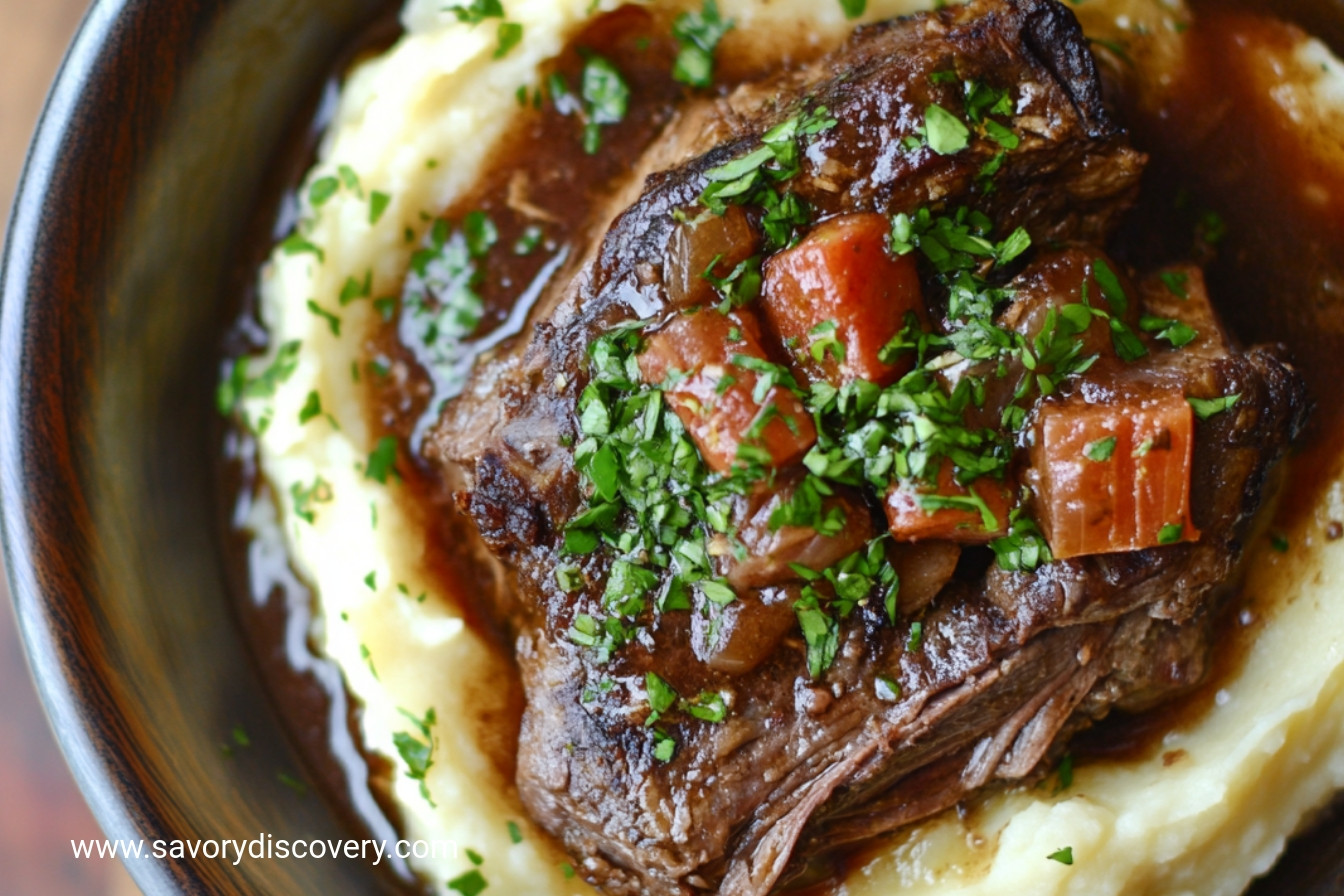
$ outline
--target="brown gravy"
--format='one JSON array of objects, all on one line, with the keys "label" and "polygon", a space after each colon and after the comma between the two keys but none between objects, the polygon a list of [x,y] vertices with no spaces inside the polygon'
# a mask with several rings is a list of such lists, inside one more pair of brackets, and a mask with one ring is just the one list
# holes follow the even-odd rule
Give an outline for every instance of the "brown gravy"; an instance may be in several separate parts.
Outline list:
[{"label": "brown gravy", "polygon": [[[1315,173],[1311,161],[1271,123],[1230,46],[1241,33],[1278,31],[1246,10],[1270,7],[1305,23],[1339,49],[1344,43],[1344,19],[1327,0],[1222,3],[1199,0],[1190,30],[1191,61],[1164,116],[1130,116],[1136,144],[1152,154],[1143,196],[1119,242],[1119,255],[1142,268],[1190,256],[1206,261],[1210,286],[1230,328],[1245,342],[1281,341],[1290,347],[1315,396],[1328,396],[1336,361],[1344,352],[1344,183],[1329,182],[1330,203],[1309,205],[1294,186]],[[685,90],[668,77],[674,52],[668,15],[629,8],[598,19],[575,39],[551,68],[573,88],[589,49],[613,61],[632,87],[631,111],[620,125],[603,128],[601,154],[583,153],[578,119],[529,94],[520,97],[521,114],[505,143],[507,150],[471,193],[441,214],[445,236],[454,238],[471,212],[484,211],[495,225],[499,247],[536,243],[529,251],[494,252],[482,259],[474,287],[481,306],[459,340],[463,362],[455,371],[436,371],[423,343],[393,317],[375,330],[368,342],[370,406],[376,428],[413,447],[401,459],[414,481],[400,494],[422,496],[413,511],[425,524],[427,546],[447,595],[469,594],[473,568],[462,519],[417,461],[419,437],[444,400],[454,394],[470,362],[519,330],[518,296],[534,296],[549,279],[566,275],[591,223],[588,214],[667,121]],[[249,544],[235,536],[229,544],[235,567],[239,617],[262,672],[319,789],[357,827],[379,832],[397,817],[382,787],[391,771],[382,760],[360,754],[356,707],[305,641],[311,599],[292,575],[247,576]],[[1135,718],[1115,714],[1072,745],[1081,762],[1153,756],[1166,732],[1198,720],[1227,676],[1235,672],[1255,627],[1239,622],[1242,599],[1230,596],[1220,646],[1207,682],[1187,697]],[[1320,401],[1308,436],[1294,457],[1274,528],[1292,528],[1310,511],[1344,438],[1344,403]],[[476,720],[503,776],[512,776],[521,693],[516,684],[512,718]],[[241,442],[223,479],[227,496],[253,495],[259,487],[246,445]],[[292,189],[312,158],[312,133],[296,138],[283,189]],[[227,347],[234,356],[259,345],[249,306]],[[254,269],[270,245],[270,227],[260,228],[268,237],[254,246],[241,269],[249,292]],[[1227,225],[1217,245],[1195,236],[1212,211]],[[718,84],[729,85],[757,74],[747,61],[725,70],[722,59]],[[389,43],[390,16],[361,45],[361,53]],[[460,606],[474,626],[498,639],[498,633],[465,598]],[[286,582],[291,593],[253,591],[261,581]],[[1263,884],[1253,892],[1288,892],[1283,882]],[[296,636],[309,659],[295,657]],[[279,202],[261,207],[269,216]]]}]

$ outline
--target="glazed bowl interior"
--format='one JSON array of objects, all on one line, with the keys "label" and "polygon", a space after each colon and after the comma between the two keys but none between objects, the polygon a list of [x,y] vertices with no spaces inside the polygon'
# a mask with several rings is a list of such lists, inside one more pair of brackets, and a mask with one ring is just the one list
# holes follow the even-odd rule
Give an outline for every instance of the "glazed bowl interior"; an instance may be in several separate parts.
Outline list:
[{"label": "glazed bowl interior", "polygon": [[[350,833],[322,799],[286,788],[281,776],[301,776],[304,763],[288,742],[231,612],[218,497],[219,427],[212,398],[224,325],[246,278],[237,268],[285,140],[306,120],[343,48],[388,4],[376,0],[102,0],[89,13],[53,91],[20,190],[7,246],[0,356],[0,454],[8,564],[25,644],[56,735],[96,815],[111,838],[161,840],[345,837]],[[149,893],[367,893],[387,886],[368,862],[248,859],[240,864],[202,857],[128,862],[136,882]],[[248,734],[250,748],[223,751],[235,725]]]},{"label": "glazed bowl interior", "polygon": [[[27,650],[57,737],[108,837],[127,840],[332,839],[359,835],[337,809],[315,794],[298,795],[279,779],[307,767],[265,687],[232,609],[219,482],[220,423],[212,405],[223,331],[249,278],[245,247],[269,235],[268,201],[285,175],[274,164],[308,121],[331,71],[352,39],[388,9],[388,0],[100,0],[87,18],[55,88],[32,152],[10,229],[0,323],[0,484],[3,488],[6,559]],[[128,863],[137,883],[149,893],[354,894],[396,890],[394,881],[360,859],[294,861],[251,857],[238,863],[202,856]],[[1340,893],[1342,827],[1327,826],[1258,893]],[[1341,48],[1344,6],[1307,4],[1340,13],[1317,23]],[[223,752],[236,725],[247,732],[251,746]]]}]

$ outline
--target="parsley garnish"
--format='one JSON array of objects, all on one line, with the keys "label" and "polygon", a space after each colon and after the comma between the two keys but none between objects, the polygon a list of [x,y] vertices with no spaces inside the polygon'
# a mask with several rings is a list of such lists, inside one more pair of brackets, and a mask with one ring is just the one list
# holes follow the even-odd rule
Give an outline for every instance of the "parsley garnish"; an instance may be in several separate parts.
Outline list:
[{"label": "parsley garnish", "polygon": [[874,687],[877,698],[885,702],[895,702],[900,699],[902,692],[900,684],[894,679],[886,675],[878,675],[875,680]]},{"label": "parsley garnish", "polygon": [[365,478],[372,479],[382,484],[386,484],[389,473],[396,475],[395,465],[397,457],[397,439],[393,436],[383,436],[378,442],[374,450],[370,453],[365,470]]},{"label": "parsley garnish", "polygon": [[618,69],[608,60],[598,55],[592,55],[586,62],[582,72],[580,93],[585,121],[583,143],[585,152],[591,155],[596,153],[600,145],[601,127],[616,124],[624,120],[629,105],[630,89]]},{"label": "parsley garnish", "polygon": [[519,825],[514,820],[509,820],[506,826],[511,842],[516,845],[523,841],[523,834]]},{"label": "parsley garnish", "polygon": [[377,191],[372,191],[369,197],[369,224],[374,225],[378,223],[392,200],[389,194]]},{"label": "parsley garnish", "polygon": [[856,19],[864,14],[866,7],[866,0],[839,0],[840,6],[846,18],[851,20]]},{"label": "parsley garnish", "polygon": [[645,676],[645,685],[651,709],[651,712],[645,723],[647,727],[657,722],[662,715],[674,705],[678,698],[677,692],[663,679],[654,672],[648,672]]},{"label": "parsley garnish", "polygon": [[966,148],[969,144],[970,130],[961,120],[937,104],[932,104],[926,109],[924,125],[926,139],[930,149],[941,155],[952,155]]},{"label": "parsley garnish", "polygon": [[1117,438],[1112,436],[1089,443],[1085,446],[1084,453],[1089,460],[1096,462],[1105,462],[1110,460],[1114,453],[1117,443]]},{"label": "parsley garnish", "polygon": [[393,734],[394,745],[407,768],[406,776],[419,782],[421,794],[432,807],[436,806],[430,795],[426,779],[427,772],[432,767],[435,742],[432,731],[437,722],[435,710],[431,707],[426,712],[423,718],[417,717],[403,709],[398,711],[413,723],[417,732],[397,732]]},{"label": "parsley garnish", "polygon": [[503,18],[505,14],[501,0],[472,0],[469,4],[456,4],[446,7],[446,11],[452,12],[457,18],[461,22],[473,25],[478,24],[488,18]]},{"label": "parsley garnish", "polygon": [[700,12],[689,11],[679,14],[674,21],[672,31],[680,46],[673,70],[673,79],[693,87],[710,87],[713,79],[714,52],[725,34],[735,26],[732,20],[725,21],[721,18],[716,0],[706,0]]},{"label": "parsley garnish", "polygon": [[305,238],[296,231],[280,243],[278,247],[283,254],[292,256],[297,254],[308,253],[315,255],[320,263],[325,261],[325,251]]},{"label": "parsley garnish", "polygon": [[1177,348],[1185,346],[1198,337],[1197,331],[1182,321],[1146,314],[1141,317],[1139,325],[1141,330],[1151,334]]},{"label": "parsley garnish", "polygon": [[319,503],[329,503],[333,497],[331,485],[319,475],[309,486],[299,482],[292,483],[290,489],[295,515],[311,525],[315,522],[315,512],[313,505]]},{"label": "parsley garnish", "polygon": [[1167,545],[1176,543],[1180,541],[1183,535],[1183,525],[1174,523],[1165,525],[1159,530],[1158,537],[1158,543],[1161,545]]},{"label": "parsley garnish", "polygon": [[308,195],[310,204],[315,208],[319,208],[338,192],[341,186],[339,178],[332,176],[316,179],[310,186]]},{"label": "parsley garnish", "polygon": [[653,731],[654,746],[653,751],[654,758],[661,762],[669,762],[674,756],[676,748],[676,740],[661,730],[656,728]]},{"label": "parsley garnish", "polygon": [[522,41],[524,30],[523,24],[515,22],[500,22],[497,31],[497,47],[493,55],[496,60],[505,56]]},{"label": "parsley garnish", "polygon": [[307,307],[310,312],[326,321],[333,336],[339,337],[341,333],[341,319],[336,315],[324,309],[314,300],[309,299],[307,303]]},{"label": "parsley garnish", "polygon": [[1187,397],[1187,400],[1200,420],[1206,420],[1215,415],[1223,412],[1236,405],[1240,398],[1240,392],[1213,399],[1204,399],[1193,397]]},{"label": "parsley garnish", "polygon": [[1064,865],[1072,865],[1074,860],[1072,846],[1066,846],[1047,856],[1047,859],[1058,862]]},{"label": "parsley garnish", "polygon": [[487,888],[488,884],[486,880],[478,869],[472,869],[447,882],[448,888],[455,891],[463,896],[478,896]]},{"label": "parsley garnish", "polygon": [[1187,285],[1188,281],[1188,274],[1177,271],[1165,271],[1158,275],[1160,280],[1171,294],[1182,300],[1188,300],[1189,296]]}]

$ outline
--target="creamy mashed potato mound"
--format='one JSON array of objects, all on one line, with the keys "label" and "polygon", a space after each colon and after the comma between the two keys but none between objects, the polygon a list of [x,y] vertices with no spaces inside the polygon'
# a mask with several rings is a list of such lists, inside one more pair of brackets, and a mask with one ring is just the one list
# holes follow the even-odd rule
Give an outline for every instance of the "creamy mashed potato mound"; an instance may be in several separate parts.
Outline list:
[{"label": "creamy mashed potato mound", "polygon": [[[390,51],[351,72],[309,183],[335,176],[343,186],[317,209],[304,203],[300,232],[309,245],[277,250],[262,272],[262,318],[275,347],[298,341],[297,367],[272,398],[250,398],[244,410],[251,420],[270,419],[260,439],[261,467],[272,488],[294,568],[319,599],[316,643],[342,667],[350,692],[363,704],[362,733],[366,749],[389,758],[406,838],[457,844],[411,865],[445,894],[450,880],[475,868],[467,849],[484,858],[479,870],[497,896],[592,893],[568,868],[564,855],[527,821],[513,788],[480,742],[478,720],[503,711],[507,663],[464,624],[424,561],[423,521],[394,476],[383,483],[366,474],[374,444],[361,385],[352,376],[374,311],[367,299],[341,306],[343,285],[372,271],[373,296],[394,294],[430,217],[468,189],[508,125],[517,87],[535,85],[538,69],[592,13],[593,0],[505,0],[508,19],[524,25],[524,40],[502,59],[494,59],[497,19],[472,28],[459,22],[440,0],[410,0],[403,13],[406,34]],[[983,796],[965,819],[949,812],[904,831],[892,845],[853,870],[843,890],[850,894],[1088,894],[1235,894],[1272,865],[1288,837],[1344,782],[1344,546],[1323,536],[1327,520],[1344,519],[1344,467],[1327,471],[1317,511],[1287,536],[1293,548],[1285,555],[1260,548],[1250,561],[1248,624],[1254,636],[1244,661],[1200,718],[1169,733],[1151,759],[1083,764],[1068,790],[1018,789]],[[1288,122],[1338,166],[1344,71],[1320,44],[1310,40],[1290,56],[1265,57],[1267,84],[1294,64],[1320,75],[1271,93]],[[724,15],[738,24],[719,52],[731,52],[742,32],[776,27],[831,45],[849,29],[836,0],[719,0]],[[1145,40],[1171,56],[1180,9],[1156,0],[1089,3],[1083,12],[1090,29],[1147,23]],[[410,777],[394,741],[400,732],[417,738],[432,709],[433,760],[423,783]],[[868,19],[912,11],[916,0],[869,0]],[[316,487],[306,519],[295,510],[292,490]],[[300,412],[317,392],[324,414],[300,425]],[[1046,859],[1063,846],[1072,847],[1072,866]],[[311,304],[340,317],[339,330],[312,309]]]}]

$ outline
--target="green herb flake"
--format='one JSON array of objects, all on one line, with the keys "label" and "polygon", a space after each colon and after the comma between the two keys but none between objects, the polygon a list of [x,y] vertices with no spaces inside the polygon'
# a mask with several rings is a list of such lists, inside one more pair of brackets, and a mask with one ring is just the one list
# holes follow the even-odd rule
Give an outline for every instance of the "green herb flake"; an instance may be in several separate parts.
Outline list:
[{"label": "green herb flake", "polygon": [[645,686],[650,706],[652,711],[645,723],[647,727],[657,722],[661,716],[675,704],[678,698],[677,692],[663,679],[654,672],[648,672],[645,676]]},{"label": "green herb flake", "polygon": [[1071,846],[1066,846],[1048,855],[1047,859],[1058,862],[1061,864],[1071,866],[1074,862],[1073,852]]},{"label": "green herb flake", "polygon": [[885,675],[876,676],[874,687],[877,698],[885,702],[895,702],[900,699],[902,691],[900,684],[894,679]]},{"label": "green herb flake", "polygon": [[1105,462],[1110,460],[1114,453],[1117,443],[1117,438],[1112,436],[1089,443],[1085,446],[1084,453],[1089,460],[1096,462]]},{"label": "green herb flake", "polygon": [[412,732],[402,731],[393,733],[393,743],[407,769],[406,773],[408,777],[419,782],[421,794],[432,807],[436,805],[431,799],[425,777],[433,764],[433,757],[435,742],[432,731],[437,722],[435,710],[431,707],[426,712],[423,718],[417,717],[403,709],[399,710],[402,715],[412,722],[416,730]]},{"label": "green herb flake", "polygon": [[376,446],[369,456],[365,470],[365,478],[374,480],[386,485],[389,473],[396,475],[395,465],[397,458],[397,439],[393,436],[383,436],[378,442]]},{"label": "green herb flake", "polygon": [[341,333],[341,321],[340,317],[324,309],[314,300],[311,299],[307,301],[307,308],[313,314],[323,319],[327,324],[333,336],[339,337]]},{"label": "green herb flake", "polygon": [[341,185],[339,178],[332,176],[326,176],[313,181],[309,189],[308,195],[309,201],[314,208],[319,208],[334,196],[339,190]]},{"label": "green herb flake", "polygon": [[296,231],[280,243],[278,247],[283,254],[290,256],[306,253],[315,255],[319,262],[325,262],[325,253],[323,249],[305,238]]},{"label": "green herb flake", "polygon": [[1164,525],[1160,530],[1157,537],[1159,545],[1167,545],[1177,543],[1182,539],[1183,533],[1183,525],[1176,523]]},{"label": "green herb flake", "polygon": [[519,844],[523,842],[523,834],[521,829],[517,822],[509,820],[506,825],[508,833],[511,843],[515,844]]},{"label": "green herb flake", "polygon": [[653,729],[653,736],[654,741],[653,756],[657,761],[665,763],[671,761],[675,754],[677,743],[673,737],[658,729]]},{"label": "green herb flake", "polygon": [[311,525],[315,523],[316,511],[313,505],[320,503],[329,503],[333,498],[332,486],[319,475],[310,486],[297,481],[291,485],[290,490],[294,512],[296,516]]},{"label": "green herb flake", "polygon": [[1176,271],[1165,271],[1159,274],[1159,279],[1171,294],[1182,300],[1188,300],[1189,296],[1188,287],[1188,273]]},{"label": "green herb flake", "polygon": [[672,32],[680,46],[673,70],[673,79],[694,87],[705,88],[711,86],[713,79],[714,53],[725,34],[735,26],[733,20],[723,21],[716,0],[706,0],[700,12],[689,11],[679,14],[673,22]]},{"label": "green herb flake", "polygon": [[923,627],[922,622],[916,620],[911,626],[906,646],[907,651],[912,653],[919,652],[922,646],[923,636]]},{"label": "green herb flake", "polygon": [[231,736],[234,743],[238,746],[243,748],[247,748],[251,746],[251,741],[249,736],[241,725],[236,725],[232,727]]},{"label": "green herb flake", "polygon": [[617,124],[624,120],[629,105],[630,89],[620,72],[610,61],[599,55],[593,55],[586,61],[581,77],[580,97],[583,104],[585,123],[583,144],[586,154],[595,154],[600,146],[600,130],[602,126]]},{"label": "green herb flake", "polygon": [[1287,553],[1289,549],[1290,545],[1288,538],[1283,535],[1278,533],[1273,533],[1270,538],[1271,547],[1278,553]]},{"label": "green herb flake", "polygon": [[1187,396],[1187,400],[1200,420],[1206,420],[1235,406],[1240,398],[1240,392],[1212,399],[1204,399]]},{"label": "green herb flake", "polygon": [[866,0],[839,0],[840,6],[846,18],[850,20],[856,19],[863,15],[866,10]]},{"label": "green herb flake", "polygon": [[1056,772],[1057,782],[1052,794],[1057,794],[1069,789],[1072,785],[1073,781],[1074,767],[1074,761],[1072,753],[1065,753],[1061,759]]},{"label": "green herb flake", "polygon": [[542,243],[544,236],[542,228],[534,224],[526,227],[515,242],[513,248],[513,253],[518,256],[524,256],[529,255],[537,249]]},{"label": "green herb flake", "polygon": [[1140,320],[1140,329],[1151,334],[1177,348],[1185,346],[1199,336],[1196,330],[1182,321],[1163,318],[1145,313]]},{"label": "green herb flake", "polygon": [[362,281],[352,276],[347,278],[339,296],[339,303],[342,308],[361,299],[370,297],[372,290],[372,269],[365,271],[365,276]]},{"label": "green herb flake", "polygon": [[473,25],[478,24],[488,18],[503,18],[505,14],[501,0],[472,0],[467,4],[456,4],[446,7],[445,11],[452,12],[460,22]]},{"label": "green herb flake", "polygon": [[304,425],[322,414],[322,405],[319,393],[315,390],[309,392],[304,404],[299,413],[298,418],[299,425]]},{"label": "green herb flake", "polygon": [[478,869],[472,869],[447,882],[448,888],[464,896],[479,896],[488,886],[487,881]]},{"label": "green herb flake", "polygon": [[493,55],[494,60],[502,58],[521,42],[524,32],[524,27],[522,23],[505,21],[499,24],[497,31],[497,47]]},{"label": "green herb flake", "polygon": [[277,773],[277,780],[284,786],[299,796],[305,796],[308,791],[307,785],[302,781],[296,777],[288,773],[282,771]]},{"label": "green herb flake", "polygon": [[465,851],[466,856],[473,865],[480,866],[484,864],[484,857],[474,849],[468,848]]},{"label": "green herb flake", "polygon": [[572,879],[577,875],[573,865],[567,862],[562,862],[559,867],[560,867],[562,874],[565,879]]},{"label": "green herb flake", "polygon": [[962,151],[969,145],[970,131],[966,124],[942,107],[933,103],[925,110],[925,134],[929,147],[936,153],[942,155],[951,155]]},{"label": "green herb flake", "polygon": [[390,204],[392,198],[389,194],[379,191],[372,191],[369,196],[369,225],[375,225],[380,221]]}]

